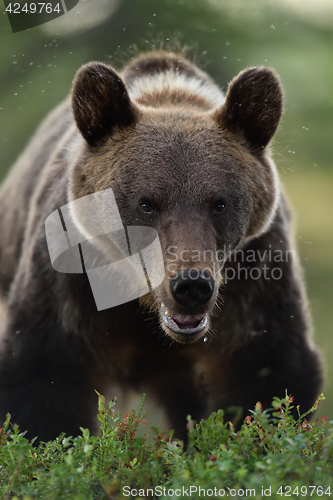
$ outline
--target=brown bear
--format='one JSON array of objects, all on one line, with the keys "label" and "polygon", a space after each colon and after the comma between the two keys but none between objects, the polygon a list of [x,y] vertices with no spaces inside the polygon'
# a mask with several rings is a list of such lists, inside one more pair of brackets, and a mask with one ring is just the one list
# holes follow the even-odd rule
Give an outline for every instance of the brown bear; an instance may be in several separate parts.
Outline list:
[{"label": "brown bear", "polygon": [[[96,431],[96,390],[110,397],[143,392],[164,410],[177,438],[186,439],[187,414],[198,420],[221,408],[242,407],[243,418],[258,400],[268,409],[274,396],[293,395],[302,412],[311,408],[322,385],[321,359],[309,334],[308,308],[293,242],[290,214],[268,146],[278,126],[284,104],[280,81],[273,69],[258,67],[247,68],[231,81],[226,97],[208,75],[180,54],[158,51],[138,55],[119,73],[107,65],[95,62],[83,66],[76,74],[70,98],[47,117],[5,181],[0,192],[0,273],[2,302],[0,384],[0,417],[9,412],[29,437],[45,441],[56,437],[62,431],[75,436],[81,426]],[[140,295],[135,287],[132,299],[107,307],[112,294],[100,292],[106,303],[98,308],[92,289],[91,275],[83,252],[86,241],[104,258],[105,266],[127,254],[117,239],[107,235],[122,228],[126,243],[130,243],[127,228],[151,228],[156,233],[163,262],[163,278],[153,285],[141,258],[143,277],[148,288]],[[54,245],[66,244],[76,230],[77,240],[69,247],[82,271],[58,269],[46,232],[51,218],[63,231]],[[115,200],[121,226],[109,215],[111,199]],[[119,276],[114,295],[123,281]],[[87,209],[84,200],[95,200]]]}]

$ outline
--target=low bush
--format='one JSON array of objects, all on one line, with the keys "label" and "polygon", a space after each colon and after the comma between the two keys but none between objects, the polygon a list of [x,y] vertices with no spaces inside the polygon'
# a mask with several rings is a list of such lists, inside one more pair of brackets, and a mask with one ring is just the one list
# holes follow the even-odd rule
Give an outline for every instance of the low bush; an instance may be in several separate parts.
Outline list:
[{"label": "low bush", "polygon": [[137,498],[214,498],[231,497],[274,498],[281,499],[286,497],[327,498],[331,497],[333,460],[333,421],[327,422],[324,416],[311,423],[307,420],[308,415],[318,408],[322,395],[308,413],[294,420],[291,414],[293,398],[288,396],[283,399],[274,399],[272,404],[273,410],[266,412],[258,402],[237,432],[232,422],[224,422],[222,409],[214,413],[206,420],[196,423],[189,418],[189,445],[184,451],[182,442],[173,439],[173,433],[160,433],[157,428],[153,428],[154,442],[149,444],[145,437],[137,437],[138,426],[146,418],[143,412],[144,396],[137,411],[132,411],[123,418],[113,408],[114,402],[106,404],[104,396],[98,395],[98,416],[101,426],[101,436],[91,436],[87,429],[81,429],[82,435],[74,438],[62,435],[52,442],[42,443],[36,448],[23,435],[16,424],[11,424],[9,414],[0,432],[0,489],[1,499],[72,499],[79,500]]}]

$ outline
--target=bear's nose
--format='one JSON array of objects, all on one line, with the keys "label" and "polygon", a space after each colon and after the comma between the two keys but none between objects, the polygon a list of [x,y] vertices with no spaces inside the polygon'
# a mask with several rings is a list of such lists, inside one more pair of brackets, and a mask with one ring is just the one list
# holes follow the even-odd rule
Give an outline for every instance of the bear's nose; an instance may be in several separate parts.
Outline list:
[{"label": "bear's nose", "polygon": [[201,271],[195,268],[191,268],[193,269],[181,271],[170,283],[170,290],[175,300],[180,304],[184,306],[189,310],[194,312],[197,307],[206,303],[212,295],[214,288],[214,281],[207,271]]}]

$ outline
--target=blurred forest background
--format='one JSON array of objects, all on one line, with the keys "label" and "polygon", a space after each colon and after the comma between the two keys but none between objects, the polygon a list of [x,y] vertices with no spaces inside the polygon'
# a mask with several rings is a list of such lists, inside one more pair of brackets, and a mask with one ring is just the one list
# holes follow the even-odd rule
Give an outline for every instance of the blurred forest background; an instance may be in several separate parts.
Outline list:
[{"label": "blurred forest background", "polygon": [[325,357],[327,372],[325,392],[326,399],[319,410],[319,415],[325,414],[328,419],[333,419],[333,368],[330,363],[333,356],[333,269],[332,260],[333,238],[333,169],[331,163],[333,152],[333,3],[329,0],[81,0],[70,13],[41,26],[13,34],[2,1],[0,5],[0,178],[4,176],[42,118],[69,93],[73,76],[80,65],[91,60],[105,61],[117,67],[129,58],[134,48],[148,49],[159,45],[159,41],[171,39],[182,34],[182,44],[194,47],[198,59],[224,90],[231,78],[248,65],[267,65],[276,69],[282,80],[285,91],[285,114],[274,143],[275,157],[283,183],[295,210],[296,226],[296,237],[308,290],[314,325],[315,341],[320,347]]}]

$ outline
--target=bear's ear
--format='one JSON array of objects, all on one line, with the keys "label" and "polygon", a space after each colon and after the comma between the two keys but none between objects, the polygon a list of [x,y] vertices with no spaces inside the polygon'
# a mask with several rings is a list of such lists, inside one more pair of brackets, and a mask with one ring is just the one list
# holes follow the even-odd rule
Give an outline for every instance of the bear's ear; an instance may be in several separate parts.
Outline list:
[{"label": "bear's ear", "polygon": [[72,91],[72,109],[76,123],[82,135],[89,144],[93,145],[101,139],[112,134],[115,129],[129,127],[133,125],[137,122],[140,113],[136,107],[131,101],[124,83],[118,74],[110,67],[101,63],[94,62],[86,64],[79,69],[74,79]]},{"label": "bear's ear", "polygon": [[274,134],[281,118],[283,106],[283,94],[279,78],[272,69],[264,67],[253,67],[243,71],[231,81],[228,90],[225,103],[217,112],[215,116],[218,122],[222,127],[234,132],[242,135],[245,139],[253,152],[258,152],[267,146]]}]

